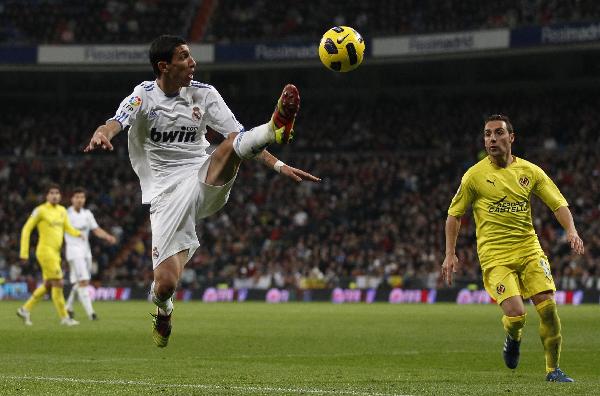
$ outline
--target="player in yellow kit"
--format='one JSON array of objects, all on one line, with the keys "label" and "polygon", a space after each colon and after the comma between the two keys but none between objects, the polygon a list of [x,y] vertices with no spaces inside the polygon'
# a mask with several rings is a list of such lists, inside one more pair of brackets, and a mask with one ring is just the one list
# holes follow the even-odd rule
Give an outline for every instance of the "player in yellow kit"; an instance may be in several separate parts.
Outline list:
[{"label": "player in yellow kit", "polygon": [[461,217],[471,204],[476,225],[477,247],[485,287],[490,296],[497,301],[504,314],[502,321],[506,334],[503,354],[506,365],[512,369],[516,368],[519,360],[522,329],[525,323],[526,315],[523,299],[531,299],[540,317],[539,333],[545,350],[546,370],[546,380],[556,382],[574,382],[559,367],[561,344],[561,326],[553,296],[556,289],[551,272],[549,262],[540,245],[532,223],[530,200],[532,194],[536,195],[551,209],[566,232],[571,248],[578,254],[584,254],[583,242],[578,235],[567,202],[556,186],[541,168],[523,159],[512,155],[511,148],[515,135],[508,116],[494,115],[485,120],[484,141],[488,156],[473,166],[464,174],[459,188],[451,203],[445,228],[446,240],[446,254],[441,273],[448,284],[452,285],[452,273],[458,269],[458,260],[455,250]]},{"label": "player in yellow kit", "polygon": [[26,325],[31,325],[30,313],[34,305],[42,299],[50,289],[53,302],[63,325],[72,326],[80,323],[69,317],[65,307],[65,301],[63,291],[63,277],[60,252],[65,232],[75,236],[81,236],[80,232],[71,225],[65,208],[59,204],[61,196],[58,185],[53,184],[48,187],[46,195],[46,203],[36,207],[23,227],[21,238],[20,255],[21,260],[28,260],[29,256],[30,235],[34,228],[37,227],[39,238],[36,250],[36,256],[41,268],[44,283],[35,290],[29,300],[17,310],[17,315],[23,319]]}]

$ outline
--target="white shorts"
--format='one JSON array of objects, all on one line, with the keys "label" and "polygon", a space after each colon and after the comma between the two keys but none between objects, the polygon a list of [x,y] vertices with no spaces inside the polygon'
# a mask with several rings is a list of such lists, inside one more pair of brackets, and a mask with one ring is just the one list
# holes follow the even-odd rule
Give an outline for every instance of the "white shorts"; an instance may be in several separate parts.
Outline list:
[{"label": "white shorts", "polygon": [[223,186],[213,186],[204,183],[211,160],[207,160],[201,168],[183,179],[152,200],[150,210],[150,216],[152,236],[152,252],[153,270],[166,259],[184,250],[188,250],[188,256],[186,262],[191,258],[196,249],[200,246],[196,232],[196,220],[210,216],[221,209],[227,202],[237,174]]},{"label": "white shorts", "polygon": [[82,257],[72,258],[67,260],[70,268],[70,283],[74,284],[81,281],[89,281],[91,278],[91,269],[92,259],[89,255],[88,257]]}]

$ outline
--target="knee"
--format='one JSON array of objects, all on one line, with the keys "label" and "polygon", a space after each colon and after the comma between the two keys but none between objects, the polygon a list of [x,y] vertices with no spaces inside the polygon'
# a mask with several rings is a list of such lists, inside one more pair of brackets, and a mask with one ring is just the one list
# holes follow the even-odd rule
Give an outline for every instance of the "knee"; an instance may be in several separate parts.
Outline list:
[{"label": "knee", "polygon": [[[553,300],[554,296],[554,292],[552,291],[547,291],[545,292],[539,293],[531,297],[531,299],[533,303],[536,307],[543,306],[550,303],[545,301],[552,300]],[[539,305],[542,304],[543,302],[543,305]]]},{"label": "knee", "polygon": [[164,272],[155,275],[154,286],[154,293],[161,299],[165,298],[169,298],[175,291],[177,284],[177,277],[175,274]]},{"label": "knee", "polygon": [[88,286],[89,282],[87,281],[79,281],[78,284],[79,287],[84,287]]},{"label": "knee", "polygon": [[502,310],[504,311],[504,315],[508,316],[509,317],[515,317],[522,316],[526,314],[526,311],[524,305],[519,301],[515,300],[513,301],[505,301],[507,302],[502,304]]},{"label": "knee", "polygon": [[524,306],[523,301],[520,295],[516,296],[512,296],[502,301],[500,305],[502,310],[506,316],[511,317],[515,317],[525,315],[526,311]]},{"label": "knee", "polygon": [[64,281],[61,279],[56,279],[54,280],[50,280],[46,282],[46,287],[49,289],[54,287],[55,288],[63,288],[64,284]]},{"label": "knee", "polygon": [[504,315],[508,317],[516,317],[525,315],[526,313],[524,306],[506,304],[502,306],[502,310]]},{"label": "knee", "polygon": [[232,133],[227,136],[227,137],[221,144],[222,149],[222,153],[225,155],[230,155],[234,153],[234,145],[235,139],[238,134],[239,133]]},{"label": "knee", "polygon": [[235,139],[239,134],[239,132],[233,132],[229,134],[225,140],[225,141],[229,141],[232,146]]},{"label": "knee", "polygon": [[507,309],[505,309],[505,315],[511,317],[523,316],[526,313],[523,307],[511,307]]}]

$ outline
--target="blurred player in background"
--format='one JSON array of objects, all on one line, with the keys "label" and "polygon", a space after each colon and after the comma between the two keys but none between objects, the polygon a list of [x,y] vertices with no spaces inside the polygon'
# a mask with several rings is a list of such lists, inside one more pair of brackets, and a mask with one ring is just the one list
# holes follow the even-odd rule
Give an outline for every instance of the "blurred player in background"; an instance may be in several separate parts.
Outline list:
[{"label": "blurred player in background", "polygon": [[472,203],[476,227],[478,254],[483,274],[484,286],[491,297],[496,300],[504,313],[502,321],[506,334],[503,354],[506,365],[513,370],[519,363],[521,337],[526,318],[526,313],[523,299],[531,299],[540,317],[539,332],[545,352],[546,368],[546,380],[557,382],[574,382],[558,367],[562,341],[560,321],[554,296],[555,287],[548,259],[543,252],[532,223],[530,199],[532,193],[539,197],[554,213],[564,230],[571,247],[578,254],[584,254],[583,240],[579,237],[567,202],[554,183],[541,168],[523,159],[512,155],[511,148],[515,135],[509,118],[502,115],[494,115],[487,118],[484,129],[484,141],[488,156],[473,166],[464,174],[459,188],[450,205],[445,229],[446,239],[446,254],[441,273],[448,284],[452,284],[452,273],[457,271],[458,259],[455,250],[461,217]]},{"label": "blurred player in background", "polygon": [[[111,139],[122,130],[128,127],[129,154],[132,166],[140,180],[143,203],[150,204],[154,280],[150,291],[151,299],[158,308],[153,321],[153,338],[156,345],[163,348],[167,345],[171,330],[172,297],[184,267],[199,245],[195,229],[197,220],[211,215],[223,207],[227,201],[241,161],[253,158],[298,182],[303,180],[318,181],[319,179],[301,170],[286,165],[264,149],[272,143],[287,144],[292,140],[294,121],[300,105],[299,93],[294,85],[286,85],[269,122],[247,131],[239,123],[215,87],[192,80],[196,64],[184,39],[164,34],[152,42],[148,56],[157,80],[143,82],[134,89],[132,94],[122,101],[114,117],[96,129],[85,152],[100,148],[112,150]],[[223,135],[226,139],[213,151],[206,139],[207,127]]]},{"label": "blurred player in background", "polygon": [[78,229],[83,234],[84,239],[65,234],[66,248],[66,257],[70,270],[70,281],[73,286],[68,297],[66,307],[68,313],[71,318],[74,318],[73,304],[77,295],[90,321],[91,320],[96,320],[97,316],[93,309],[88,290],[92,260],[91,250],[89,242],[89,235],[90,231],[97,237],[104,240],[111,245],[116,243],[116,238],[99,227],[92,212],[84,207],[86,202],[86,190],[80,187],[76,187],[73,191],[71,199],[72,206],[69,207],[67,211],[69,219],[74,228]]},{"label": "blurred player in background", "polygon": [[65,302],[63,292],[63,274],[61,266],[61,248],[65,231],[75,237],[83,238],[82,234],[71,225],[65,208],[59,204],[61,197],[59,186],[55,184],[50,184],[46,192],[46,202],[36,207],[22,229],[20,252],[20,258],[25,261],[29,259],[30,235],[34,228],[37,227],[39,238],[36,250],[36,257],[42,270],[43,284],[36,289],[28,301],[17,310],[17,315],[23,319],[26,325],[32,325],[30,313],[36,303],[40,301],[47,292],[51,290],[51,297],[63,325],[72,326],[80,323],[69,317],[65,307]]}]

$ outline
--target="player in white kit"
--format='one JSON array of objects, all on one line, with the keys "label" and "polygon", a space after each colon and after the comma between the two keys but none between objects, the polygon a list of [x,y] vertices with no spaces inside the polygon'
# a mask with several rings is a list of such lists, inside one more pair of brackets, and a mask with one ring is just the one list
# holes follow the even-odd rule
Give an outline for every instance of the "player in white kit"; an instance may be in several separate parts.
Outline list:
[{"label": "player in white kit", "polygon": [[111,245],[116,243],[115,237],[99,227],[92,212],[84,207],[86,200],[86,194],[85,189],[78,187],[73,190],[71,200],[72,205],[67,209],[67,214],[73,227],[79,230],[85,238],[76,238],[65,233],[66,249],[65,251],[70,270],[70,282],[73,285],[66,303],[66,308],[70,317],[74,318],[73,304],[78,295],[81,304],[82,304],[87,315],[90,320],[96,320],[97,316],[93,308],[91,300],[88,291],[88,287],[91,276],[92,255],[89,240],[89,235],[90,231],[97,237],[104,240]]},{"label": "player in white kit", "polygon": [[[166,347],[171,331],[172,297],[184,267],[199,245],[195,229],[196,221],[214,213],[224,206],[227,201],[241,161],[253,158],[298,182],[305,180],[316,182],[320,179],[302,170],[288,166],[264,149],[272,143],[287,144],[292,138],[295,118],[300,106],[300,98],[297,88],[290,84],[286,85],[269,122],[247,131],[237,120],[216,89],[209,85],[192,81],[196,64],[185,41],[180,37],[163,35],[152,42],[148,55],[157,80],[140,83],[121,103],[114,117],[96,129],[85,152],[99,148],[112,150],[111,139],[122,130],[128,127],[128,146],[131,163],[140,180],[143,203],[150,204],[150,215],[152,234],[152,256],[154,271],[154,280],[150,292],[152,301],[158,308],[153,320],[153,340],[158,347]],[[208,127],[223,135],[225,139],[213,152],[205,136]]]}]

